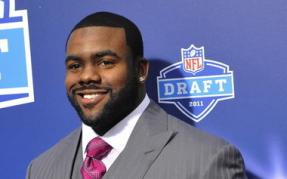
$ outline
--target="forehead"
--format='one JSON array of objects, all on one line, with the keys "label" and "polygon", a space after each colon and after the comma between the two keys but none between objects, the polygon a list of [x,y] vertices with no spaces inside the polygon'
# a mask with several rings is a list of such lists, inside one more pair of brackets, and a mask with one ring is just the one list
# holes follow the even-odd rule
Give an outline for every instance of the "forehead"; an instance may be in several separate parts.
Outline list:
[{"label": "forehead", "polygon": [[117,50],[127,50],[126,36],[123,28],[112,27],[98,26],[92,26],[90,27],[85,27],[77,29],[73,31],[68,40],[67,47],[67,53],[71,51],[76,51],[82,49],[88,49],[93,48],[95,51],[95,48],[99,48],[99,50],[101,50],[100,48],[114,48]]}]

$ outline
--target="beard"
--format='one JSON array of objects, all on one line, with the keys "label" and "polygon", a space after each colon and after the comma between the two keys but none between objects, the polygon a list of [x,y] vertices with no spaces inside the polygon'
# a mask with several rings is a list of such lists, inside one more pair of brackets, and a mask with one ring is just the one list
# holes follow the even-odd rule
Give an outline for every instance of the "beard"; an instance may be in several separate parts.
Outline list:
[{"label": "beard", "polygon": [[[129,78],[123,88],[117,92],[112,92],[112,88],[108,93],[109,97],[110,97],[108,101],[104,106],[102,111],[97,115],[93,117],[89,117],[85,115],[83,111],[75,97],[75,93],[72,93],[72,95],[67,95],[70,102],[77,112],[83,123],[93,128],[94,131],[99,135],[103,135],[110,129],[114,126],[130,113],[130,112],[136,108],[139,102],[139,97],[138,93],[139,89],[139,84],[135,75],[129,74]],[[92,88],[87,85],[86,88]]]}]

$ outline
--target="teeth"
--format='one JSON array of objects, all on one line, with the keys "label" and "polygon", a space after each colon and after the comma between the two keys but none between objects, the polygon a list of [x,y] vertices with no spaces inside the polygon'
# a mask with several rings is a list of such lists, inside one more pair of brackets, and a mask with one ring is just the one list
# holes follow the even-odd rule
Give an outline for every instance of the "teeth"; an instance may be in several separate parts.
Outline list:
[{"label": "teeth", "polygon": [[94,94],[85,94],[83,97],[83,98],[88,99],[92,99],[96,97],[98,95]]}]

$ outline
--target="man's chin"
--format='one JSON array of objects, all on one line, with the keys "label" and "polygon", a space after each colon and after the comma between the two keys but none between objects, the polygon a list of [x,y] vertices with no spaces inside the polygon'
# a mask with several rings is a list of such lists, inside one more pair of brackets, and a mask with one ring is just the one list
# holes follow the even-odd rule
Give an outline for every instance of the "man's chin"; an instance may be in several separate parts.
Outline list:
[{"label": "man's chin", "polygon": [[99,117],[95,117],[91,119],[92,118],[81,117],[82,122],[86,125],[92,128],[97,134],[101,136],[105,134],[111,127],[111,125],[106,121],[103,120],[105,119],[100,119]]},{"label": "man's chin", "polygon": [[81,115],[81,117],[80,117],[83,123],[87,125],[92,127],[98,123],[98,115]]}]

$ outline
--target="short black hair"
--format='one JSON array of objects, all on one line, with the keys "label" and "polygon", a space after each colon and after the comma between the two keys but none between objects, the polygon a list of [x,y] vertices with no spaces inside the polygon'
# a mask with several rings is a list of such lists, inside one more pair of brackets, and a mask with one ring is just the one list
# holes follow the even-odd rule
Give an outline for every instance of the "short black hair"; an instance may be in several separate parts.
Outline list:
[{"label": "short black hair", "polygon": [[71,35],[75,30],[86,27],[97,26],[115,27],[122,28],[124,29],[126,37],[126,42],[129,47],[130,47],[132,55],[134,58],[143,57],[144,55],[143,42],[141,33],[138,27],[130,20],[120,15],[108,12],[97,12],[92,14],[91,14],[82,19],[79,23],[77,23],[71,31],[67,39],[66,46]]}]

